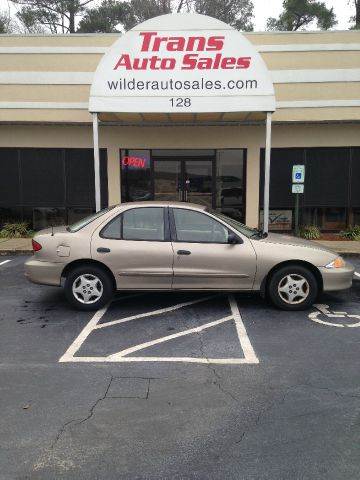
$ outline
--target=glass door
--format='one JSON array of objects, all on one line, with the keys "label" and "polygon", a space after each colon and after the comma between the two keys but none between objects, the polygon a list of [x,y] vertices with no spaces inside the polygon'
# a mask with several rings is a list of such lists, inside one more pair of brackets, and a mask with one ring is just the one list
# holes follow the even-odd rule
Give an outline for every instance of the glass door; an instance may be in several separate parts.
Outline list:
[{"label": "glass door", "polygon": [[165,201],[183,201],[182,174],[182,165],[181,160],[154,160],[154,200]]},{"label": "glass door", "polygon": [[184,160],[184,201],[204,205],[210,208],[213,206],[213,161],[211,160]]},{"label": "glass door", "polygon": [[154,173],[154,200],[167,201],[177,201],[197,203],[205,206],[212,207],[214,194],[213,176],[213,159],[198,160],[188,159],[172,159],[170,160],[154,159],[153,167]]}]

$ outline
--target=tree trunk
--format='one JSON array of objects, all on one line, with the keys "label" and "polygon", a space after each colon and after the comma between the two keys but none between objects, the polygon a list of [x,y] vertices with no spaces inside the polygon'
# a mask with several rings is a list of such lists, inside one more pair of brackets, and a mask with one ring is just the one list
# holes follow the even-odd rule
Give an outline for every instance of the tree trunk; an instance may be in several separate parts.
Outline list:
[{"label": "tree trunk", "polygon": [[355,18],[355,27],[356,29],[360,29],[360,2],[359,0],[355,0],[356,13]]},{"label": "tree trunk", "polygon": [[70,10],[69,8],[69,33],[75,33],[75,10],[71,8]]}]

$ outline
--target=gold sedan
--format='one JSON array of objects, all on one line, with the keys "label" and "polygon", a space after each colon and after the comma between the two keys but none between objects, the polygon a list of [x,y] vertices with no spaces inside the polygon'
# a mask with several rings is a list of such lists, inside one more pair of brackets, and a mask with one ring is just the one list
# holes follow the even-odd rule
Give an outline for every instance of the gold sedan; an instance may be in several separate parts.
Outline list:
[{"label": "gold sedan", "polygon": [[39,284],[64,286],[66,296],[71,304],[80,310],[97,310],[109,302],[115,291],[196,291],[259,291],[277,307],[287,310],[302,310],[310,307],[321,291],[333,291],[351,288],[354,268],[335,253],[315,243],[289,236],[274,234],[264,235],[259,230],[250,228],[224,215],[203,206],[186,203],[166,202],[137,202],[110,207],[67,227],[60,227],[40,231],[33,239],[34,256],[25,263],[25,273],[29,280]]}]

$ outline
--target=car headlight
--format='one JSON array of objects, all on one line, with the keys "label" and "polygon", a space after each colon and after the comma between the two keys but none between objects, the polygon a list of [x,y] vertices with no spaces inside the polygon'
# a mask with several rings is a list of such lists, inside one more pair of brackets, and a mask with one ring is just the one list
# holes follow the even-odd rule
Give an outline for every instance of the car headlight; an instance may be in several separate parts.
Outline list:
[{"label": "car headlight", "polygon": [[331,269],[342,268],[345,266],[345,262],[342,257],[337,257],[337,258],[325,266],[325,268]]}]

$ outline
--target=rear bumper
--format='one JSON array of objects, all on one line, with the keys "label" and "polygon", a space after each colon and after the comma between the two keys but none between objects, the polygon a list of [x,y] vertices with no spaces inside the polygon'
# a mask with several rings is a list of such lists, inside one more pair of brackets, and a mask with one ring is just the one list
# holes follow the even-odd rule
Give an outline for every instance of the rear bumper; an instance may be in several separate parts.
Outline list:
[{"label": "rear bumper", "polygon": [[37,284],[51,285],[56,286],[60,286],[61,282],[61,274],[65,265],[61,263],[56,263],[36,260],[34,259],[29,259],[25,264],[25,277],[30,281]]},{"label": "rear bumper", "polygon": [[323,281],[323,291],[334,291],[345,290],[351,288],[355,269],[353,265],[347,262],[346,261],[345,267],[337,269],[329,269],[324,267],[320,267],[319,269],[322,275]]}]

